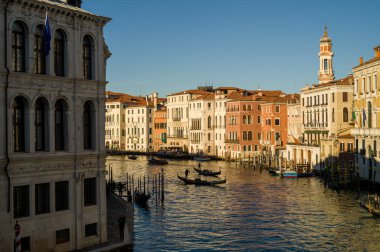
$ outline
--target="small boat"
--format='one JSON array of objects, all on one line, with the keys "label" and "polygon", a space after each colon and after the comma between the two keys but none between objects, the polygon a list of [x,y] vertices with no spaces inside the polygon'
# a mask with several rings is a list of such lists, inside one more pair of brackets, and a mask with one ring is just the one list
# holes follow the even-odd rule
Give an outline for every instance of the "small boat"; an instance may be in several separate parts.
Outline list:
[{"label": "small boat", "polygon": [[298,173],[298,177],[314,177],[315,175],[315,173],[311,172],[309,173]]},{"label": "small boat", "polygon": [[212,181],[204,180],[198,179],[200,178],[191,179],[184,177],[182,177],[177,174],[177,177],[181,180],[187,184],[202,185],[211,185],[209,186],[220,184],[226,183],[226,179],[222,180],[216,180]]},{"label": "small boat", "polygon": [[380,217],[380,209],[377,209],[372,207],[368,204],[362,203],[364,202],[359,202],[359,206],[374,216],[379,217]]},{"label": "small boat", "polygon": [[168,164],[168,161],[161,159],[157,159],[153,157],[149,159],[148,158],[148,163],[151,164],[165,165]]},{"label": "small boat", "polygon": [[281,171],[273,168],[270,169],[268,169],[269,174],[272,176],[276,176],[280,175],[281,172],[279,172]]},{"label": "small boat", "polygon": [[135,160],[137,159],[137,156],[135,155],[130,155],[129,154],[128,159]]},{"label": "small boat", "polygon": [[212,159],[208,157],[204,157],[198,156],[200,157],[194,157],[194,160],[202,162],[200,161],[208,161]]},{"label": "small boat", "polygon": [[217,171],[212,171],[205,169],[204,170],[196,168],[197,167],[193,167],[193,168],[198,174],[206,176],[216,176],[221,174],[221,170]]},{"label": "small boat", "polygon": [[150,193],[146,194],[144,192],[140,193],[136,191],[134,194],[134,199],[136,203],[142,206],[146,206],[147,205],[147,201],[149,200],[151,196]]},{"label": "small boat", "polygon": [[296,171],[288,170],[286,171],[285,171],[280,175],[284,178],[296,178],[298,177],[298,173]]}]

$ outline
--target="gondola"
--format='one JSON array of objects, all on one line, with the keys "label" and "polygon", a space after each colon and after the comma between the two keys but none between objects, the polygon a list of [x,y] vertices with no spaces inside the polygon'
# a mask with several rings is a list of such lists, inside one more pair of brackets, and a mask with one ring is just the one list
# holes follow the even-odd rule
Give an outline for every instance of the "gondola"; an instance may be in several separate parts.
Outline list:
[{"label": "gondola", "polygon": [[217,171],[212,171],[205,169],[204,170],[196,168],[197,167],[193,167],[193,168],[198,174],[206,176],[216,176],[221,174],[221,170]]},{"label": "gondola", "polygon": [[209,157],[204,157],[198,156],[200,157],[194,157],[194,160],[201,162],[205,161],[209,161],[212,159]]},{"label": "gondola", "polygon": [[151,196],[150,193],[146,194],[144,193],[140,193],[136,191],[134,194],[134,199],[136,203],[142,206],[146,206],[147,205],[147,201],[149,200]]},{"label": "gondola", "polygon": [[161,159],[157,159],[153,157],[149,159],[148,158],[148,163],[151,164],[165,165],[168,164],[168,161]]},{"label": "gondola", "polygon": [[181,176],[177,174],[177,177],[181,180],[187,184],[202,185],[211,185],[209,186],[220,184],[226,183],[226,179],[222,180],[216,180],[212,181],[204,180],[198,179],[200,178],[190,179],[185,177],[181,177]]},{"label": "gondola", "polygon": [[129,154],[128,159],[135,160],[137,159],[137,156],[135,155],[130,155]]},{"label": "gondola", "polygon": [[363,203],[364,202],[359,202],[359,206],[364,209],[368,212],[374,216],[379,217],[380,217],[380,209],[376,209],[367,204]]}]

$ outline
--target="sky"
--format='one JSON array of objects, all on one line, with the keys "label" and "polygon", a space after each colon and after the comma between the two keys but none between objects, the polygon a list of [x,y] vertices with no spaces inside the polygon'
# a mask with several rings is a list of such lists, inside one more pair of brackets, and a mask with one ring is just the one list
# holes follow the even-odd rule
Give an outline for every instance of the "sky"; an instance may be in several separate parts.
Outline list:
[{"label": "sky", "polygon": [[323,34],[324,25],[327,24],[329,37],[332,38],[334,55],[333,64],[336,79],[343,78],[352,72],[352,68],[359,64],[359,57],[363,56],[366,61],[374,56],[373,48],[380,43],[380,36],[378,11],[380,6],[379,0],[320,0],[316,1],[308,0],[83,0],[82,8],[95,14],[112,18],[111,22],[104,27],[104,36],[112,54],[107,63],[107,90],[145,96],[153,92],[158,92],[160,97],[176,92],[205,85],[222,86],[234,86],[246,89],[282,90],[287,93],[296,93],[307,84],[318,83],[319,59],[318,61],[319,41]]}]

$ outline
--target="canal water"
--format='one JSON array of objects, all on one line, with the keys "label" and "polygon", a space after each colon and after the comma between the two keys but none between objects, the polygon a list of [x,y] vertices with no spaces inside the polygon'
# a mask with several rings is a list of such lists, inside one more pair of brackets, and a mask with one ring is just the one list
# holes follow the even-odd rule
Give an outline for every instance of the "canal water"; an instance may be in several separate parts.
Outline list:
[{"label": "canal water", "polygon": [[[177,173],[183,175],[186,169],[192,170],[189,177],[196,176],[191,166],[198,164],[193,161],[183,161],[173,160],[163,168],[165,175],[165,199],[163,207],[155,205],[155,201],[150,201],[148,210],[135,206],[135,251],[380,251],[380,220],[371,216],[358,206],[357,193],[339,192],[325,188],[322,181],[316,178],[286,179],[270,176],[266,170],[262,170],[237,166],[233,163],[215,161],[203,163],[204,167],[215,170],[221,169],[223,179],[225,175],[228,183],[214,187],[186,185],[177,178]],[[151,177],[161,172],[161,166],[152,166],[147,164],[146,157],[141,156],[136,160],[129,160],[125,157],[111,156],[107,158],[107,166],[112,165],[114,181],[125,180],[127,173],[136,177],[145,174]]]}]

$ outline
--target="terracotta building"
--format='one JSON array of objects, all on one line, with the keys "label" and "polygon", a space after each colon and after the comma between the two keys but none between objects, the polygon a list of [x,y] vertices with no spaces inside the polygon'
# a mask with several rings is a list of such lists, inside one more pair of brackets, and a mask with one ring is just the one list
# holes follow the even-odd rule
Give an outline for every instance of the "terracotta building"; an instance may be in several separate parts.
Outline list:
[{"label": "terracotta building", "polygon": [[160,106],[154,111],[153,116],[153,151],[157,152],[158,151],[159,151],[161,147],[167,143],[166,137],[167,131],[166,129],[167,125],[167,110],[166,106]]}]

